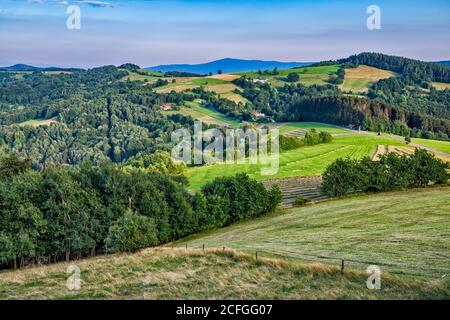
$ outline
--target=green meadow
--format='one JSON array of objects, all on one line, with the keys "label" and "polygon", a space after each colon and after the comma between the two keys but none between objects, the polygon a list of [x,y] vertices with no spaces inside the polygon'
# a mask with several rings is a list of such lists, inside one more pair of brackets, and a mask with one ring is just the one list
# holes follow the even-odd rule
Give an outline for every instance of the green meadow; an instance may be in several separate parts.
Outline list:
[{"label": "green meadow", "polygon": [[326,66],[317,66],[311,67],[309,66],[290,69],[283,70],[279,70],[277,75],[263,74],[261,75],[256,72],[249,72],[235,73],[242,76],[254,79],[257,78],[264,79],[268,79],[272,85],[277,86],[282,86],[287,83],[286,78],[289,73],[298,73],[300,76],[300,80],[299,82],[305,85],[324,85],[327,81],[331,75],[336,74],[340,66],[338,65],[330,65]]},{"label": "green meadow", "polygon": [[[186,175],[189,181],[189,187],[194,190],[199,189],[208,182],[220,176],[229,176],[244,172],[256,180],[261,180],[299,176],[313,176],[322,174],[329,164],[337,159],[346,157],[355,158],[361,158],[365,156],[372,156],[378,145],[404,146],[405,144],[393,138],[384,136],[374,136],[362,135],[345,131],[347,134],[340,136],[335,136],[332,142],[309,147],[305,147],[280,153],[279,158],[279,170],[275,175],[267,176],[261,175],[261,169],[268,165],[258,164],[215,164],[189,168]],[[334,130],[344,130],[342,129],[331,129]]]},{"label": "green meadow", "polygon": [[450,187],[436,187],[431,188],[366,195],[360,195],[339,199],[329,200],[299,208],[290,209],[277,214],[241,223],[225,228],[193,236],[177,243],[177,246],[216,248],[224,247],[253,254],[257,251],[260,256],[287,258],[293,261],[318,262],[339,266],[342,258],[346,267],[364,271],[369,264],[379,265],[382,271],[410,277],[432,279],[446,279],[449,286],[448,275],[450,268]]},{"label": "green meadow", "polygon": [[412,138],[411,140],[416,143],[427,147],[435,149],[440,151],[445,152],[450,154],[450,141],[442,141],[426,139]]}]

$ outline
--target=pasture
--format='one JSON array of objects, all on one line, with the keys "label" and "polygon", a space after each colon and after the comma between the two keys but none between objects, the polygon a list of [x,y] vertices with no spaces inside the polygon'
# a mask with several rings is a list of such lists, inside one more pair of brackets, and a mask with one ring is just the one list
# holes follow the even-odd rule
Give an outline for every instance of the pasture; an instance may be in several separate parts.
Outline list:
[{"label": "pasture", "polygon": [[23,122],[18,125],[21,126],[30,126],[35,127],[44,126],[48,126],[52,124],[53,123],[57,123],[57,119],[55,116],[54,118],[48,119],[34,119],[26,121]]},{"label": "pasture", "polygon": [[[378,145],[404,146],[405,144],[393,138],[385,136],[371,136],[354,133],[339,128],[333,129],[329,130],[344,130],[345,134],[334,137],[333,141],[329,143],[306,147],[301,148],[280,153],[279,158],[279,167],[278,171],[275,175],[265,176],[261,175],[261,169],[268,166],[265,164],[252,164],[248,163],[242,164],[215,164],[189,168],[186,174],[189,181],[189,188],[195,190],[200,189],[203,185],[217,177],[224,176],[230,176],[244,172],[256,180],[262,180],[300,176],[312,176],[321,175],[329,165],[337,159],[346,157],[355,158],[361,158],[365,156],[371,157],[374,153]],[[317,127],[320,132],[321,127]]]},{"label": "pasture", "polygon": [[442,141],[426,139],[412,138],[412,142],[431,148],[450,154],[450,141]]},{"label": "pasture", "polygon": [[288,83],[286,78],[289,73],[297,73],[300,75],[300,79],[299,83],[306,85],[322,85],[326,84],[331,75],[335,75],[339,68],[339,65],[330,65],[328,66],[317,66],[313,67],[309,66],[290,69],[283,70],[279,70],[277,75],[267,74],[258,74],[258,72],[251,72],[235,73],[238,75],[253,79],[268,79],[271,84],[275,86],[283,86]]},{"label": "pasture", "polygon": [[173,114],[177,113],[182,114],[186,116],[190,116],[195,119],[204,122],[208,124],[213,124],[221,126],[225,126],[236,127],[240,125],[239,121],[225,115],[214,110],[200,106],[200,105],[197,101],[191,102],[187,101],[179,110],[167,111],[163,113],[168,114]]},{"label": "pasture", "polygon": [[347,92],[356,93],[365,93],[369,90],[370,85],[380,80],[395,76],[395,74],[389,71],[384,70],[364,65],[361,65],[355,68],[345,68],[345,74],[344,83],[338,87],[342,90]]},{"label": "pasture", "polygon": [[360,195],[325,201],[299,208],[283,211],[283,214],[277,214],[241,223],[222,229],[200,234],[176,243],[177,246],[197,247],[201,246],[221,248],[225,247],[253,254],[257,251],[260,256],[284,258],[294,261],[311,262],[320,262],[336,266],[340,265],[342,259],[346,260],[346,265],[350,268],[364,270],[370,264],[378,265],[384,271],[410,277],[426,279],[447,279],[450,268],[450,187],[435,187],[422,189],[366,195]]}]

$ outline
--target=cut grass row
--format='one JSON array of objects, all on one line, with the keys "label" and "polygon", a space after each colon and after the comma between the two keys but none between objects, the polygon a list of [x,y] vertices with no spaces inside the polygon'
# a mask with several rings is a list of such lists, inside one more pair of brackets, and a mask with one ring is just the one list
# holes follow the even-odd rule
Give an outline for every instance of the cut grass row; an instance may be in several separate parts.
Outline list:
[{"label": "cut grass row", "polygon": [[349,267],[364,270],[370,264],[378,264],[382,270],[410,277],[433,279],[448,278],[450,267],[450,187],[436,187],[432,188],[358,196],[326,201],[304,207],[285,211],[283,215],[274,215],[246,222],[186,239],[176,244],[180,246],[197,247],[201,246],[221,248],[225,247],[254,254],[256,250],[261,255],[288,258],[295,261],[310,261],[321,262],[337,266],[344,258]]}]

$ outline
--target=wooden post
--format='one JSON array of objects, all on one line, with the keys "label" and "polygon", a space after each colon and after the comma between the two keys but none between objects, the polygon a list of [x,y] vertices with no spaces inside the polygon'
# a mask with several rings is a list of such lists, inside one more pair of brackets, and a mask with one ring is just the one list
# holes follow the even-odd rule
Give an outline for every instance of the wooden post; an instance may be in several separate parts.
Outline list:
[{"label": "wooden post", "polygon": [[187,244],[185,245],[186,251],[188,249],[188,245]]},{"label": "wooden post", "polygon": [[345,262],[343,258],[341,261],[341,272],[343,275],[345,264]]},{"label": "wooden post", "polygon": [[205,245],[203,243],[202,247],[204,253],[205,250]]}]

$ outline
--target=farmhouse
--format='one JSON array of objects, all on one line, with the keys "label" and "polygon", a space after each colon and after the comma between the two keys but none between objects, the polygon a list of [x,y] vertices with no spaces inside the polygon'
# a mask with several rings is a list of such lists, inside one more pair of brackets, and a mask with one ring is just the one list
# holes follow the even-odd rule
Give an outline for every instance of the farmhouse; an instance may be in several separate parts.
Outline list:
[{"label": "farmhouse", "polygon": [[268,80],[266,79],[253,79],[253,83],[257,83],[264,84],[268,83]]},{"label": "farmhouse", "polygon": [[253,114],[253,115],[258,118],[264,117],[266,116],[265,114],[260,112],[255,111],[251,113]]},{"label": "farmhouse", "polygon": [[172,110],[172,106],[169,104],[165,104],[161,106],[161,110],[165,111],[169,111]]}]

